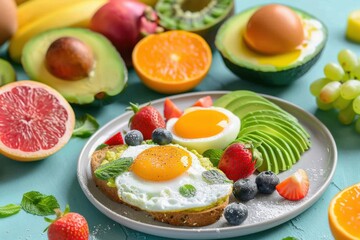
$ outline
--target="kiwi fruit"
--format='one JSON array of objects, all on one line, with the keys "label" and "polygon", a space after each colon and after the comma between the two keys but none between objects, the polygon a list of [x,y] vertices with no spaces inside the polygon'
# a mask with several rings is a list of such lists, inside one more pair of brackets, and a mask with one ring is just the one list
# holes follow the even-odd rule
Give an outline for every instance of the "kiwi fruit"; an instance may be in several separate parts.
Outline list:
[{"label": "kiwi fruit", "polygon": [[0,58],[0,86],[2,86],[8,83],[16,81],[16,74],[15,70],[11,64],[7,61],[3,59]]},{"label": "kiwi fruit", "polygon": [[226,19],[234,14],[234,0],[163,0],[159,0],[156,5],[155,8],[160,20],[160,25],[167,30],[183,30],[196,33],[202,36],[214,50],[214,41],[217,30]]}]

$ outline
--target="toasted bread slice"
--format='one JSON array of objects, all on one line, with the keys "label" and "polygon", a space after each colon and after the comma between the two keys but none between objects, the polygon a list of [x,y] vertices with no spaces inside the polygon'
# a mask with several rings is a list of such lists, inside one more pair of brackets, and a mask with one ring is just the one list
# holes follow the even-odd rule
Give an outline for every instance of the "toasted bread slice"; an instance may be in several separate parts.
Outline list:
[{"label": "toasted bread slice", "polygon": [[[209,225],[219,220],[223,213],[224,208],[227,206],[229,199],[228,197],[225,201],[218,205],[201,211],[188,211],[166,212],[148,212],[155,220],[173,225],[180,226],[188,226],[197,227]],[[124,202],[119,198],[116,187],[110,187],[107,185],[107,181],[102,180],[95,177],[94,172],[97,169],[104,159],[106,154],[106,151],[111,150],[116,148],[118,146],[111,146],[95,151],[92,156],[91,161],[91,167],[93,178],[97,187],[108,197],[113,201],[127,205],[137,210],[141,209]]]}]

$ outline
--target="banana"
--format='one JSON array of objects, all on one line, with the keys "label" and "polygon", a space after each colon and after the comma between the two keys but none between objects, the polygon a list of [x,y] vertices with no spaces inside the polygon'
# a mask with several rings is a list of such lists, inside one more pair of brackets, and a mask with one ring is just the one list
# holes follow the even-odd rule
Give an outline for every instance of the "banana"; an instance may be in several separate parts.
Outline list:
[{"label": "banana", "polygon": [[31,0],[25,2],[19,6],[18,5],[17,12],[18,28],[21,28],[27,24],[28,24],[37,19],[49,13],[76,3],[79,2],[84,1],[86,0]]},{"label": "banana", "polygon": [[109,1],[105,0],[88,0],[86,1],[81,1],[49,13],[27,24],[18,30],[15,34],[10,41],[9,47],[8,51],[10,56],[13,61],[20,63],[21,59],[22,50],[27,41],[32,37],[44,31],[56,28],[69,27],[88,27],[91,19],[95,12],[103,5]]}]

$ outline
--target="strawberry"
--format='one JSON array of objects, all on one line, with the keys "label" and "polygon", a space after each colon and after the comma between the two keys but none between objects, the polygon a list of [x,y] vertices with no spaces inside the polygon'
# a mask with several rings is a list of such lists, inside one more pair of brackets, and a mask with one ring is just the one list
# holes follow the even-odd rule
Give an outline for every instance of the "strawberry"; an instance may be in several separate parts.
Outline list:
[{"label": "strawberry", "polygon": [[290,176],[281,182],[276,186],[276,189],[279,194],[286,199],[293,201],[297,201],[302,199],[307,195],[309,188],[309,180],[307,174],[303,169],[299,169],[294,173]]},{"label": "strawberry", "polygon": [[239,179],[246,178],[253,174],[257,167],[259,167],[262,163],[262,157],[261,153],[257,150],[255,145],[251,143],[236,142],[227,147],[221,157],[218,166],[219,169],[223,171],[228,178],[236,182]]},{"label": "strawberry", "polygon": [[52,219],[45,218],[45,220],[51,223],[47,230],[48,240],[89,240],[89,229],[88,224],[85,218],[81,215],[77,213],[71,212],[67,204],[65,211],[62,213],[59,209],[55,209],[57,217],[55,220],[50,220]]},{"label": "strawberry", "polygon": [[166,126],[165,121],[161,114],[157,109],[150,105],[150,104],[141,108],[136,104],[130,103],[130,108],[127,108],[133,110],[134,114],[129,121],[129,125],[131,130],[136,130],[140,131],[143,135],[144,140],[148,140],[152,138],[152,132],[157,128],[165,128]]},{"label": "strawberry", "polygon": [[204,97],[203,97],[197,100],[192,106],[195,107],[193,106],[204,107],[210,107],[214,104],[213,103],[211,96],[206,96]]},{"label": "strawberry", "polygon": [[166,121],[170,119],[171,118],[179,118],[182,114],[182,110],[175,105],[175,103],[168,98],[166,98],[164,102],[164,116]]},{"label": "strawberry", "polygon": [[124,142],[121,132],[118,132],[112,136],[107,140],[104,143],[111,146],[114,145],[120,145],[124,144]]}]

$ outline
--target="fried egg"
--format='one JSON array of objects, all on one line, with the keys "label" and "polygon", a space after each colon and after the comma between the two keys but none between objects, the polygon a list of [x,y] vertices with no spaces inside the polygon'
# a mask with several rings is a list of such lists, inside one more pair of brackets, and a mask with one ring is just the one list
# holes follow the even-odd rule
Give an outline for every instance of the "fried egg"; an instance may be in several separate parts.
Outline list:
[{"label": "fried egg", "polygon": [[168,120],[166,128],[173,133],[173,142],[197,151],[201,154],[208,149],[225,149],[232,141],[236,139],[240,129],[240,119],[230,111],[220,107],[211,107],[207,108],[199,107],[192,107],[185,111],[185,113],[179,118],[173,118]]},{"label": "fried egg", "polygon": [[[160,145],[146,145],[130,146],[123,152],[121,157],[129,157],[133,158],[133,162],[128,171],[122,173],[116,177],[115,182],[118,192],[119,197],[126,203],[146,211],[165,212],[179,211],[193,209],[202,209],[214,205],[227,198],[232,191],[232,182],[218,183],[210,183],[204,180],[202,173],[207,170],[203,165],[199,156],[181,146],[172,144],[159,146]],[[195,194],[189,196],[182,194],[180,188],[190,185],[195,189]]]}]

